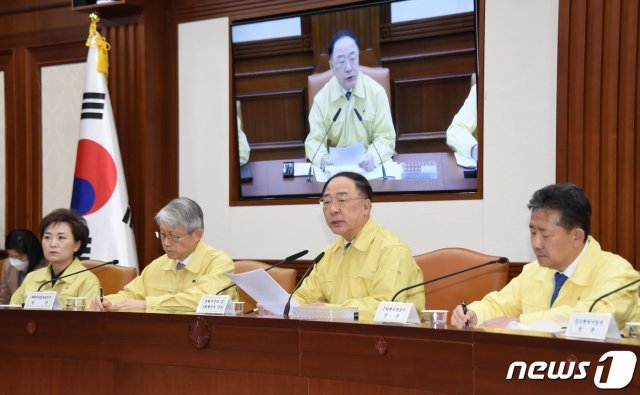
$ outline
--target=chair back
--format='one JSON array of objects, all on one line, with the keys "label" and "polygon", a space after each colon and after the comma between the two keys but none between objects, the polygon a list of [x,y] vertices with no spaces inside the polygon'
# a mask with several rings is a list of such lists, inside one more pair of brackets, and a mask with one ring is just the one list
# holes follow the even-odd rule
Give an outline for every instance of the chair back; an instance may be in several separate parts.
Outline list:
[{"label": "chair back", "polygon": [[[333,71],[330,69],[323,72],[313,74],[308,76],[308,109],[310,112],[315,96],[333,76]],[[371,67],[360,65],[360,71],[377,81],[385,90],[389,101],[391,97],[390,78],[390,73],[388,68],[376,67]]]},{"label": "chair back", "polygon": [[[93,270],[92,271],[98,278],[105,295],[114,294],[121,290],[136,277],[137,273],[135,268],[127,267],[116,265],[106,265]],[[81,261],[82,265],[89,269],[104,263],[105,262],[94,260],[84,260],[86,261]]]},{"label": "chair back", "polygon": [[[289,293],[291,293],[296,284],[297,271],[295,269],[289,268],[274,267],[267,272],[271,277]],[[235,273],[241,273],[263,268],[261,269],[266,269],[272,266],[262,262],[250,260],[239,260],[234,262],[235,268]],[[256,301],[239,287],[237,287],[240,302],[245,302],[244,310],[247,311],[256,308]]]},{"label": "chair back", "polygon": [[[425,285],[425,309],[441,309],[451,311],[464,299],[468,303],[481,299],[489,292],[500,290],[507,284],[508,276],[508,263],[490,265],[447,278],[430,284]],[[462,248],[444,248],[413,257],[423,273],[424,281],[436,278],[487,262],[498,259],[498,256],[493,256]]]}]

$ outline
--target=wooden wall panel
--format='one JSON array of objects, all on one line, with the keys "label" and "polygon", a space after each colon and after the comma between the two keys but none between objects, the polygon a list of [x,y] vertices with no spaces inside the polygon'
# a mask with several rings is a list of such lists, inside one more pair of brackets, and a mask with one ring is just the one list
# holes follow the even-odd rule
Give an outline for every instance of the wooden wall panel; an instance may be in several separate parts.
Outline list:
[{"label": "wooden wall panel", "polygon": [[299,147],[303,146],[306,135],[306,130],[304,122],[306,111],[306,89],[301,89],[296,91],[273,92],[263,95],[248,95],[241,97],[243,122],[243,126],[247,135],[251,137],[253,160],[257,160],[255,154],[259,154],[259,150],[270,148],[276,150],[280,144],[290,148],[290,143],[296,143]]},{"label": "wooden wall panel", "polygon": [[605,249],[618,253],[633,263],[640,257],[640,204],[639,153],[640,143],[638,138],[640,90],[639,29],[640,14],[637,0],[591,1],[561,0],[559,14],[557,130],[557,181],[562,182],[573,182],[583,187],[592,204],[592,232]]},{"label": "wooden wall panel", "polygon": [[314,64],[318,64],[321,56],[328,55],[328,43],[335,32],[342,29],[347,29],[352,31],[358,38],[360,48],[367,49],[371,49],[376,59],[380,59],[380,14],[387,6],[359,8],[351,10],[346,10],[339,13],[324,13],[311,16],[312,41],[314,50]]},{"label": "wooden wall panel", "polygon": [[[635,137],[638,130],[638,114],[640,114],[640,41],[638,35],[620,35],[620,56],[618,106],[618,127],[620,131],[617,143],[618,154],[621,162],[629,164],[622,175],[623,179],[636,180],[640,172],[638,168],[640,161],[634,159],[639,149],[640,140]],[[639,196],[640,182],[624,182],[619,185],[616,205],[621,213],[637,213],[633,215],[618,215],[614,213],[613,218],[617,218],[616,230],[618,247],[620,251],[633,251],[637,243],[636,235],[628,229],[634,229],[634,223],[640,224],[638,220],[640,213],[634,200],[628,197]],[[621,8],[621,20],[620,31],[624,32],[639,31],[639,7],[637,1],[625,1]],[[626,258],[634,260],[640,256],[636,251],[635,256]],[[636,264],[636,268],[640,268],[640,265]]]},{"label": "wooden wall panel", "polygon": [[439,133],[445,132],[451,122],[452,115],[457,113],[469,93],[471,75],[460,75],[456,76],[394,80],[396,131],[399,141],[415,133]]},{"label": "wooden wall panel", "polygon": [[[177,76],[175,63],[175,26],[168,23],[171,19],[169,1],[139,1],[144,6],[140,14],[104,19],[100,25],[101,32],[111,44],[109,88],[128,186],[138,253],[141,267],[162,253],[161,247],[152,234],[155,229],[153,214],[177,193],[177,122],[175,97]],[[41,217],[41,145],[40,70],[44,65],[73,63],[86,60],[87,49],[84,44],[88,33],[88,14],[71,11],[70,1],[44,0],[8,4],[0,2],[0,66],[5,72],[6,83],[7,191],[7,212],[6,229],[25,227],[36,231]]]}]

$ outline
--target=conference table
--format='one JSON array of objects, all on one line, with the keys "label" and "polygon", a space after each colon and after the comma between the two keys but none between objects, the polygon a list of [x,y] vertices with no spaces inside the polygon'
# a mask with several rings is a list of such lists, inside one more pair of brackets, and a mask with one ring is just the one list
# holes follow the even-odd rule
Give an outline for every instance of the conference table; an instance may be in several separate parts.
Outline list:
[{"label": "conference table", "polygon": [[[565,339],[560,335],[502,330],[458,329],[420,325],[373,324],[354,322],[305,321],[275,317],[229,316],[209,316],[189,314],[115,313],[19,310],[0,310],[0,371],[3,393],[22,394],[295,394],[422,394],[445,393],[472,394],[588,394],[596,392],[595,373],[599,366],[609,369],[600,359],[608,351],[629,351],[640,355],[640,342],[634,338],[611,341],[590,341]],[[520,378],[506,379],[509,366],[517,360],[530,365],[535,361],[587,363],[586,378],[561,380]],[[640,394],[640,371],[635,369],[631,383],[617,393]]]},{"label": "conference table", "polygon": [[[457,165],[453,152],[438,152],[431,153],[396,154],[392,159],[400,164],[412,163],[417,164],[435,164],[437,171],[436,177],[431,179],[380,179],[370,180],[374,193],[407,193],[460,192],[477,192],[478,185],[477,178],[465,178],[464,169]],[[305,163],[304,158],[285,160],[274,160],[249,162],[252,178],[252,182],[242,182],[241,187],[242,197],[281,197],[303,195],[320,195],[324,183],[316,181],[313,176],[309,183],[306,176],[288,177],[283,177],[283,164],[288,161],[300,163]]]}]

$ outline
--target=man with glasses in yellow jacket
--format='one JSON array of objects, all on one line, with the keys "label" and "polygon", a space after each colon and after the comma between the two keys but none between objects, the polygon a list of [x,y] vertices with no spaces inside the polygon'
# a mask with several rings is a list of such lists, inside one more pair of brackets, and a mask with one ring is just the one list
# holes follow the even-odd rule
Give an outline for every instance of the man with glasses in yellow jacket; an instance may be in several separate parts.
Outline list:
[{"label": "man with glasses in yellow jacket", "polygon": [[[385,161],[394,154],[396,135],[392,120],[389,102],[385,89],[373,79],[360,71],[359,64],[359,44],[356,36],[348,30],[341,30],[334,34],[328,47],[329,63],[334,75],[316,95],[309,116],[310,132],[305,141],[305,150],[307,158],[315,165],[324,168],[332,163],[328,147],[347,147],[360,142],[364,142],[365,152],[359,166],[369,172],[380,165],[380,160]],[[339,108],[341,112],[329,132],[329,128]],[[358,111],[362,118],[361,122],[353,109]]]},{"label": "man with glasses in yellow jacket", "polygon": [[[214,294],[232,283],[225,274],[234,272],[234,263],[228,255],[201,240],[204,230],[203,213],[199,205],[191,199],[180,197],[171,201],[156,214],[155,219],[159,229],[156,233],[166,254],[153,261],[143,270],[142,274],[125,286],[123,290],[115,294],[106,296],[102,302],[98,297],[93,302],[93,309],[103,311],[139,310],[156,311],[171,311],[194,312],[204,294]],[[236,290],[233,286],[225,294],[230,295],[233,300],[237,300]]]},{"label": "man with glasses in yellow jacket", "polygon": [[[423,281],[422,273],[412,256],[408,246],[397,237],[370,218],[372,189],[366,178],[359,174],[350,172],[343,172],[335,175],[325,183],[321,201],[325,220],[331,231],[340,237],[323,251],[326,253],[293,296],[299,304],[325,305],[329,307],[358,307],[360,320],[371,321],[380,302],[390,300],[396,292],[403,288]],[[424,308],[425,298],[424,287],[419,287],[400,294],[397,301],[414,303],[418,311]]]}]

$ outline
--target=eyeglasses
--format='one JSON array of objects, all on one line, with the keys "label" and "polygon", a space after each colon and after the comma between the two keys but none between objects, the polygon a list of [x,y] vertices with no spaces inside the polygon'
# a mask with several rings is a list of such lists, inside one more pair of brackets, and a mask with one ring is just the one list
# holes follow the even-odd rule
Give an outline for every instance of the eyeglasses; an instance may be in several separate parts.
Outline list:
[{"label": "eyeglasses", "polygon": [[187,232],[189,233],[180,236],[171,234],[167,234],[156,231],[155,230],[154,234],[156,238],[165,241],[163,240],[168,240],[172,242],[175,242],[184,237],[192,233],[193,232]]},{"label": "eyeglasses", "polygon": [[359,52],[352,52],[348,56],[343,56],[343,55],[336,57],[335,61],[331,61],[336,67],[340,67],[341,68],[345,66],[348,59],[351,65],[352,64],[357,64],[359,60]]},{"label": "eyeglasses", "polygon": [[326,199],[322,198],[318,201],[323,208],[323,209],[327,209],[333,205],[334,203],[338,208],[342,208],[346,206],[349,202],[357,200],[368,199],[363,197],[359,197],[357,198],[352,198],[346,199],[348,198],[336,199]]}]

